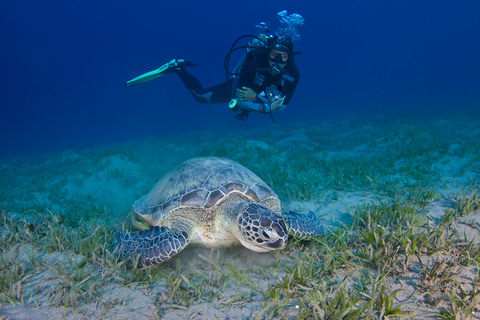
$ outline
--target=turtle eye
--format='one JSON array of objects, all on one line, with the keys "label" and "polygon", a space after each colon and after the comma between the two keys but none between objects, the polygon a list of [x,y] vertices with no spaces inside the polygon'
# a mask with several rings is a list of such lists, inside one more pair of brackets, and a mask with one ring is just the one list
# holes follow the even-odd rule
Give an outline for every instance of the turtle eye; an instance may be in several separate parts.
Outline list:
[{"label": "turtle eye", "polygon": [[272,227],[278,235],[279,237],[283,237],[286,233],[285,230],[287,230],[287,229],[283,220],[282,220],[277,223],[272,224]]},{"label": "turtle eye", "polygon": [[270,239],[270,237],[267,232],[264,231],[266,230],[262,230],[262,234],[264,238],[269,239]]},{"label": "turtle eye", "polygon": [[276,230],[270,227],[266,228],[263,228],[261,231],[261,235],[266,239],[271,240],[279,238],[279,234],[276,231]]}]

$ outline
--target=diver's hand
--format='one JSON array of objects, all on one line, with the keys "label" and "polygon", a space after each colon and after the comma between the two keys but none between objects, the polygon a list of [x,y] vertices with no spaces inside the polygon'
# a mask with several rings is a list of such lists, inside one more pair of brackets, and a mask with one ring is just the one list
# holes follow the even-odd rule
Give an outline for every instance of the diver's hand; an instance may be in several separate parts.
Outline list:
[{"label": "diver's hand", "polygon": [[239,87],[236,91],[236,97],[238,100],[255,101],[257,93],[252,89],[247,87],[242,87],[242,89],[239,89]]},{"label": "diver's hand", "polygon": [[283,105],[285,98],[286,97],[282,97],[282,98],[275,101],[270,104],[270,108],[271,112],[273,112],[281,108]]}]

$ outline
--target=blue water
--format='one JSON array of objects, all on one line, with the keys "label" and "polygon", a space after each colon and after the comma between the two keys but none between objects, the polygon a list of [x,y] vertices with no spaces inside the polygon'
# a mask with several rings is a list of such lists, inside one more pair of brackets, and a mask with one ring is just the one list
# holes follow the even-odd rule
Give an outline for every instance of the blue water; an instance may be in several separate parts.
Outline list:
[{"label": "blue water", "polygon": [[44,1],[22,0],[0,2],[0,89],[0,157],[44,153],[60,149],[116,142],[153,135],[174,134],[187,131],[257,127],[271,124],[270,117],[253,113],[247,122],[239,122],[225,105],[202,105],[195,102],[175,74],[126,88],[124,82],[142,73],[156,68],[175,57],[183,57],[199,64],[192,72],[207,86],[224,81],[223,59],[233,41],[242,34],[256,32],[255,25],[264,20],[274,30],[278,11],[299,12],[305,19],[305,25],[300,28],[301,39],[294,46],[303,53],[295,58],[302,76],[294,97],[286,109],[274,117],[279,124],[342,116],[353,113],[360,115],[382,112],[403,115],[425,115],[446,112],[480,112],[480,1],[444,0],[404,1],[365,0],[361,1],[218,1],[116,1]]}]

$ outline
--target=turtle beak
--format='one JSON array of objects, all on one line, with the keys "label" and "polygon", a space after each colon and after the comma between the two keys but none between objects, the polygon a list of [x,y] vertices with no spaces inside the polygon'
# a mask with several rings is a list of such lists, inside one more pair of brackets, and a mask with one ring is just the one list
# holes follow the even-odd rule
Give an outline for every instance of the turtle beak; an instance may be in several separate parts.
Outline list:
[{"label": "turtle beak", "polygon": [[276,242],[268,243],[265,245],[270,248],[272,249],[270,250],[278,250],[283,249],[286,247],[288,239],[288,236],[284,237],[286,238],[280,238],[275,241]]},{"label": "turtle beak", "polygon": [[267,242],[266,245],[273,250],[283,249],[286,247],[288,239],[288,234],[286,225],[282,218],[280,219],[275,222],[277,223],[272,223],[271,228],[274,229],[276,234],[278,238],[276,241],[272,242]]}]

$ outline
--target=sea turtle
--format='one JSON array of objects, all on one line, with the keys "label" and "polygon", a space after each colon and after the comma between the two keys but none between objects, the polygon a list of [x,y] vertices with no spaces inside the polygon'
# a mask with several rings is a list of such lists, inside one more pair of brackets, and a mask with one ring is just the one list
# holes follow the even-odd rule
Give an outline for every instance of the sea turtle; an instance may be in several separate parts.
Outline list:
[{"label": "sea turtle", "polygon": [[316,236],[325,231],[313,214],[299,214],[291,212],[281,214],[280,200],[273,190],[256,175],[245,167],[229,159],[216,157],[192,158],[177,166],[160,180],[149,193],[138,200],[134,205],[135,214],[132,214],[132,222],[137,226],[139,221],[148,224],[147,230],[127,233],[115,233],[113,245],[121,257],[131,257],[140,255],[139,266],[147,266],[160,263],[171,258],[185,248],[190,243],[199,243],[212,246],[224,246],[238,241],[247,248],[260,253],[285,248],[289,233],[297,238]]}]

